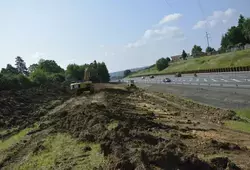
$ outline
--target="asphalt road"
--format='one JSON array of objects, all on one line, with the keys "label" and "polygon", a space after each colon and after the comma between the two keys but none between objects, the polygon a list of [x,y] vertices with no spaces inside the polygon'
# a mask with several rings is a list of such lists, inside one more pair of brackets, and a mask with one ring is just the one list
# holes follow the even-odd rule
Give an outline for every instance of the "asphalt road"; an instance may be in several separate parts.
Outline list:
[{"label": "asphalt road", "polygon": [[167,86],[163,84],[151,84],[137,83],[137,86],[144,88],[150,91],[158,92],[169,93],[193,100],[200,103],[205,104],[216,107],[224,108],[229,109],[235,109],[250,108],[250,90],[248,89],[240,88],[222,87],[218,87],[204,86],[204,87],[188,85],[169,85]]},{"label": "asphalt road", "polygon": [[[204,86],[225,87],[247,88],[250,88],[250,72],[226,72],[224,73],[205,73],[197,74],[197,78],[196,76],[195,78],[193,74],[183,74],[182,77],[176,77],[173,75],[162,75],[156,76],[152,79],[148,76],[143,79],[141,78],[143,77],[130,78],[134,80],[135,80],[136,83],[154,84],[179,85],[185,85]],[[171,79],[171,83],[164,83],[162,80],[167,77]],[[122,81],[126,81],[130,79],[125,79]]]}]

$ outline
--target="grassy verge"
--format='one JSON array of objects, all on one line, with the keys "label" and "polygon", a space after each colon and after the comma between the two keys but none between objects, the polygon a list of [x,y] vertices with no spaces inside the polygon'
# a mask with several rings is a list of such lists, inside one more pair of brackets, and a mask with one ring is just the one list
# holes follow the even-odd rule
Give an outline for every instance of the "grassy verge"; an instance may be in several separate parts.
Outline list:
[{"label": "grassy verge", "polygon": [[5,150],[21,141],[27,134],[30,131],[34,129],[35,128],[27,128],[23,130],[7,139],[8,140],[0,140],[0,152]]},{"label": "grassy verge", "polygon": [[246,66],[250,66],[250,49],[239,51],[227,53],[215,55],[202,57],[198,58],[194,58],[186,60],[182,60],[178,62],[172,63],[171,63],[167,69],[158,72],[155,66],[148,69],[142,70],[134,73],[129,76],[132,77],[147,75],[152,74],[152,75],[157,74],[171,73],[187,71],[198,70],[212,69],[221,68],[233,67]]},{"label": "grassy verge", "polygon": [[242,110],[237,110],[236,112],[238,116],[242,119],[249,121],[247,122],[229,120],[231,121],[225,121],[225,126],[232,129],[241,131],[246,132],[250,132],[250,121],[249,123],[250,117],[250,109],[240,109]]},{"label": "grassy verge", "polygon": [[[16,168],[21,170],[42,168],[40,169],[70,169],[73,167],[76,169],[87,169],[85,170],[91,169],[98,168],[100,164],[104,163],[104,156],[100,152],[100,146],[97,144],[83,143],[79,142],[71,137],[70,135],[66,134],[59,134],[54,135],[47,138],[42,145],[41,149],[38,153],[34,153],[29,155],[28,159]],[[87,145],[91,148],[88,150],[84,150]]]},{"label": "grassy verge", "polygon": [[241,131],[246,132],[250,132],[250,123],[237,121],[226,121],[225,124],[225,126],[232,129]]}]

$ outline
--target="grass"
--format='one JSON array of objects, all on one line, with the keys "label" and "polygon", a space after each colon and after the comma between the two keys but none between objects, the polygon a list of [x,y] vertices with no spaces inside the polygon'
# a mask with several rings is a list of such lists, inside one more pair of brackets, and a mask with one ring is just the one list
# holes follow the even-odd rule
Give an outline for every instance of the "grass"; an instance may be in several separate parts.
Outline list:
[{"label": "grass", "polygon": [[[98,168],[100,164],[104,164],[104,156],[100,152],[100,148],[99,144],[95,144],[78,142],[77,140],[73,139],[70,135],[58,133],[58,134],[51,136],[47,137],[43,144],[44,149],[35,154],[36,153],[31,153],[25,161],[15,169],[21,169],[19,170],[34,169],[72,169],[73,166],[75,170],[76,169],[93,169],[96,167]],[[86,152],[82,149],[86,146],[90,146],[91,150]]]},{"label": "grass", "polygon": [[107,129],[110,130],[114,129],[118,126],[118,122],[116,121],[114,121],[112,122],[107,125]]},{"label": "grass", "polygon": [[6,140],[0,140],[0,152],[5,150],[18,143],[19,142],[26,136],[28,132],[34,129],[35,128],[27,128],[23,130],[22,130],[18,133],[12,136]]},{"label": "grass", "polygon": [[250,123],[245,122],[235,121],[229,120],[231,121],[225,121],[225,126],[232,129],[241,131],[246,132],[250,132]]},{"label": "grass", "polygon": [[142,70],[134,73],[130,75],[130,77],[134,77],[138,76],[149,75],[169,73],[173,73],[186,71],[199,70],[209,69],[224,68],[231,67],[246,66],[250,66],[250,49],[246,49],[248,50],[245,50],[233,52],[221,54],[209,56],[206,56],[198,58],[194,58],[186,60],[182,60],[178,62],[172,63],[171,63],[167,69],[158,72],[155,66],[148,69]]},{"label": "grass", "polygon": [[241,109],[236,111],[237,115],[244,119],[250,120],[250,109]]}]

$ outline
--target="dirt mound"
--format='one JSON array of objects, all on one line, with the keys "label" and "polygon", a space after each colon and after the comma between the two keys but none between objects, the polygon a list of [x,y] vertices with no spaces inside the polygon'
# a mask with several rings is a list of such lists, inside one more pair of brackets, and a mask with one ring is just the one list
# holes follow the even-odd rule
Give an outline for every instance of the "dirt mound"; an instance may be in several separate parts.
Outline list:
[{"label": "dirt mound", "polygon": [[[102,167],[105,169],[139,169],[145,167],[142,169],[151,169],[155,167],[162,169],[194,169],[214,169],[215,166],[201,160],[197,156],[186,154],[187,146],[178,138],[164,138],[152,135],[149,132],[163,131],[168,132],[179,129],[175,126],[171,126],[155,122],[153,116],[141,116],[147,113],[135,113],[136,105],[129,104],[130,102],[129,96],[134,95],[134,93],[122,90],[115,89],[106,89],[101,91],[104,95],[106,103],[99,102],[93,103],[90,102],[76,107],[72,110],[72,109],[56,113],[53,117],[56,131],[67,132],[71,133],[75,137],[82,141],[93,142],[97,142],[101,144],[101,149],[105,157],[113,156],[117,157],[106,167]],[[110,129],[108,125],[116,124],[113,122],[119,122]]]},{"label": "dirt mound", "polygon": [[[24,128],[25,127],[33,123],[38,120],[42,116],[50,109],[61,103],[66,99],[70,98],[70,94],[65,88],[58,86],[50,86],[52,87],[34,88],[26,89],[22,90],[0,91],[0,127],[4,128],[8,128],[20,126]],[[48,103],[52,101],[52,100],[58,100],[57,102],[51,103]]]},{"label": "dirt mound", "polygon": [[[15,92],[12,96],[10,91],[5,93],[9,95],[8,100],[21,106],[11,110],[11,104],[4,108],[6,113],[11,114],[4,119],[10,121],[15,115],[20,122],[11,123],[14,125],[27,124],[33,123],[39,119],[39,127],[27,133],[29,138],[24,140],[25,144],[19,144],[20,149],[13,153],[0,162],[3,168],[10,168],[10,163],[13,165],[19,165],[25,161],[22,157],[33,158],[33,162],[34,168],[39,168],[36,161],[47,156],[48,154],[53,152],[55,162],[51,162],[51,168],[57,169],[59,166],[63,169],[70,168],[77,169],[77,166],[85,161],[92,161],[98,157],[92,157],[91,153],[100,154],[105,161],[99,161],[105,163],[93,165],[92,169],[119,169],[123,170],[140,169],[165,169],[196,170],[203,169],[207,170],[214,169],[239,169],[238,162],[243,168],[248,167],[250,151],[237,143],[243,134],[234,132],[227,129],[224,132],[222,125],[216,122],[224,119],[230,119],[230,111],[222,110],[200,105],[173,97],[155,93],[149,93],[138,89],[114,88],[110,88],[109,85],[98,84],[98,90],[93,94],[83,94],[79,96],[75,96],[62,103],[60,98],[66,98],[70,95],[58,89],[52,89],[45,91],[41,90],[37,92],[22,92],[21,98],[14,98],[14,94],[21,92]],[[68,151],[67,155],[61,156],[65,149],[58,148],[56,144],[52,146],[47,140],[55,142],[63,139],[69,142],[69,138],[62,138],[61,134],[67,134],[75,140],[81,144],[74,152]],[[53,99],[60,101],[59,104],[46,104]],[[55,156],[54,151],[57,147],[59,158]],[[4,151],[7,153],[11,152],[11,148]],[[99,147],[98,153],[95,144]],[[21,114],[16,110],[21,109]],[[246,134],[245,138],[250,140]],[[23,102],[27,105],[19,104]],[[73,163],[68,166],[68,162]],[[57,144],[63,145],[63,142]],[[29,162],[25,165],[30,165]]]}]

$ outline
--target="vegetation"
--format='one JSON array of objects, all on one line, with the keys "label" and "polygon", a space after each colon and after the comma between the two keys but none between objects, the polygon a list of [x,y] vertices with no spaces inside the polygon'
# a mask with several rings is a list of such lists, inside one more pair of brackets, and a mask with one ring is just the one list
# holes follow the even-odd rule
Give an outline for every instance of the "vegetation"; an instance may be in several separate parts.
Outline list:
[{"label": "vegetation", "polygon": [[[38,167],[42,167],[45,169],[70,169],[73,165],[77,169],[84,169],[89,170],[99,166],[104,163],[104,156],[100,152],[100,145],[96,144],[77,142],[77,140],[72,138],[69,134],[62,134],[58,133],[58,134],[51,136],[47,137],[44,143],[42,144],[45,149],[36,154],[30,154],[28,159],[23,162],[18,169],[35,169]],[[88,146],[91,150],[84,154],[84,147]]]},{"label": "vegetation", "polygon": [[225,124],[225,126],[232,129],[241,131],[246,132],[250,132],[250,123],[246,122],[236,121],[226,121]]},{"label": "vegetation", "polygon": [[240,15],[237,26],[233,26],[230,28],[228,30],[226,34],[222,36],[221,43],[221,50],[224,51],[231,48],[231,47],[236,46],[241,47],[246,44],[250,42],[249,35],[250,37],[250,23],[249,18],[247,19],[245,19],[245,17],[241,15]]},{"label": "vegetation", "polygon": [[169,67],[168,68],[161,71],[157,71],[156,67],[152,67],[149,69],[142,70],[138,72],[136,72],[130,75],[131,77],[138,76],[155,74],[163,74],[181,72],[186,71],[210,69],[221,68],[233,67],[242,66],[249,66],[250,64],[250,57],[249,59],[250,53],[250,49],[239,51],[234,52],[219,54],[215,55],[207,56],[185,60],[182,60],[178,62],[170,63]]},{"label": "vegetation", "polygon": [[60,83],[66,80],[72,80],[74,81],[83,80],[84,76],[84,73],[87,68],[92,70],[96,74],[90,78],[97,80],[96,82],[109,82],[110,81],[108,70],[104,62],[99,63],[95,61],[90,64],[79,65],[73,64],[69,64],[66,71],[62,68],[53,60],[47,60],[41,59],[38,63],[32,64],[27,68],[25,63],[23,59],[19,56],[17,56],[15,66],[14,68],[11,64],[7,64],[6,68],[3,68],[0,73],[0,90],[20,89],[33,87],[34,86],[45,85],[53,83]]},{"label": "vegetation", "polygon": [[168,60],[166,58],[162,58],[156,61],[156,67],[158,71],[161,71],[168,67]]},{"label": "vegetation", "polygon": [[191,53],[192,51],[192,56],[195,57],[197,57],[201,55],[202,54],[202,50],[201,46],[194,45],[194,48],[193,46]]},{"label": "vegetation", "polygon": [[181,58],[184,60],[188,59],[187,58],[187,52],[186,54],[185,50],[183,50]]},{"label": "vegetation", "polygon": [[[202,50],[201,46],[197,45],[194,45],[191,51],[192,56],[196,59],[190,59],[186,61],[178,61],[180,62],[171,63],[167,66],[163,67],[159,67],[159,64],[152,68],[143,70],[130,74],[130,77],[154,74],[158,74],[171,73],[187,71],[193,71],[210,69],[223,68],[243,66],[250,66],[250,61],[249,57],[250,53],[250,50],[239,51],[230,53],[225,53],[233,47],[237,47],[237,48],[242,50],[244,45],[250,42],[250,18],[246,18],[242,15],[240,15],[237,26],[233,26],[222,36],[221,41],[221,46],[217,52],[222,55],[204,56],[209,53],[212,54],[217,51],[211,47],[207,47],[205,53]],[[184,60],[186,60],[187,55],[184,49],[181,58]],[[162,60],[162,59],[162,58],[156,61]]]},{"label": "vegetation", "polygon": [[124,77],[127,77],[130,73],[131,75],[131,70],[125,70],[124,73]]}]

